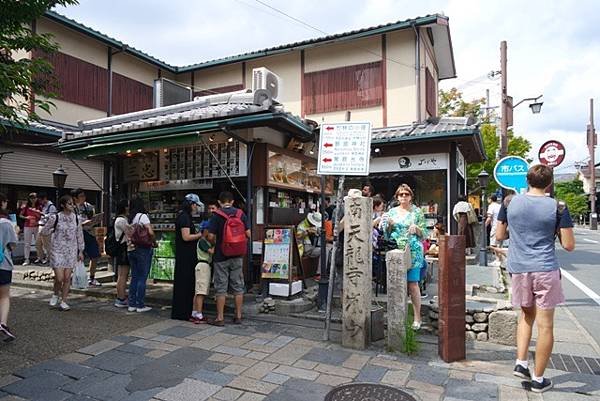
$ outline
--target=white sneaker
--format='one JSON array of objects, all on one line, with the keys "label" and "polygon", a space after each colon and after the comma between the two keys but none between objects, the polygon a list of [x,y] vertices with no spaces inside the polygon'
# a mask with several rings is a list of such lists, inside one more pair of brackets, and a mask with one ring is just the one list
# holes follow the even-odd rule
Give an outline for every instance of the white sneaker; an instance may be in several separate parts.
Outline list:
[{"label": "white sneaker", "polygon": [[22,264],[22,266],[26,266],[30,264],[30,261],[27,259],[26,258]]},{"label": "white sneaker", "polygon": [[128,312],[136,312],[137,310],[137,308],[135,307],[128,307]]},{"label": "white sneaker", "polygon": [[51,300],[50,298],[49,305],[52,307],[56,307],[59,299],[57,295],[52,295]]},{"label": "white sneaker", "polygon": [[66,311],[70,310],[70,306],[65,302],[63,301],[61,302],[59,307],[61,311]]},{"label": "white sneaker", "polygon": [[152,310],[152,308],[147,306],[146,306],[142,308],[137,308],[137,312],[140,313],[148,312],[148,311]]},{"label": "white sneaker", "polygon": [[495,260],[487,264],[490,266],[495,267],[500,267],[501,263],[499,260]]},{"label": "white sneaker", "polygon": [[421,322],[414,321],[412,325],[412,329],[416,331],[420,330],[421,326]]}]

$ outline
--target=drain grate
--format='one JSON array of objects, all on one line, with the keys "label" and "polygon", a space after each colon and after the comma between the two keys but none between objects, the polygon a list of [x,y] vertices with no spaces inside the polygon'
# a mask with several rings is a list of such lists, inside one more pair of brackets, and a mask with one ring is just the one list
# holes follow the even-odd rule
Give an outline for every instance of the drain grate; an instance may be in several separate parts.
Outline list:
[{"label": "drain grate", "polygon": [[327,394],[324,401],[417,401],[414,397],[407,393],[394,387],[379,384],[365,383],[353,383],[351,384],[343,385],[335,388]]},{"label": "drain grate", "polygon": [[565,354],[552,354],[548,366],[553,369],[571,372],[574,373],[579,373],[595,375],[600,375],[600,359],[596,358],[584,357]]}]

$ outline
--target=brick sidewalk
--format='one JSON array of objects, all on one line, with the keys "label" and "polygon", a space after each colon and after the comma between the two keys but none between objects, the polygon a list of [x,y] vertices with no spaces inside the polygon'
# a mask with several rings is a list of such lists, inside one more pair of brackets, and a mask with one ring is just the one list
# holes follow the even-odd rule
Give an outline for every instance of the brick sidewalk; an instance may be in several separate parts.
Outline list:
[{"label": "brick sidewalk", "polygon": [[[600,376],[570,373],[554,370],[548,371],[555,381],[556,389],[541,396],[524,390],[519,380],[510,375],[515,351],[511,348],[484,343],[470,344],[467,362],[447,364],[437,359],[435,342],[426,336],[418,357],[388,355],[375,345],[364,353],[344,349],[337,344],[321,342],[322,329],[247,319],[242,326],[231,325],[221,328],[170,320],[164,320],[125,334],[101,341],[77,351],[20,371],[0,379],[0,400],[120,400],[201,401],[205,400],[270,401],[322,400],[333,387],[348,382],[370,382],[391,384],[407,391],[420,400],[477,400],[585,400],[600,399]],[[339,332],[334,332],[334,339],[339,340]]]}]

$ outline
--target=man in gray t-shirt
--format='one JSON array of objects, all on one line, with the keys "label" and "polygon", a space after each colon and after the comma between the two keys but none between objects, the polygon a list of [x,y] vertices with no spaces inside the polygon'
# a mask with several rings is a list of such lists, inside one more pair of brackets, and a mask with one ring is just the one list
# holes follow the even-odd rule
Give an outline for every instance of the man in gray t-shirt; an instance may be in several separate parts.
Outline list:
[{"label": "man in gray t-shirt", "polygon": [[[529,190],[526,194],[514,196],[508,205],[503,205],[499,213],[496,234],[497,240],[504,240],[510,233],[510,245],[508,251],[508,270],[511,275],[511,292],[513,305],[521,309],[517,332],[517,357],[513,375],[531,381],[531,391],[540,393],[552,389],[552,381],[543,377],[545,369],[552,352],[554,339],[553,334],[554,312],[555,307],[564,301],[559,264],[555,252],[555,241],[557,234],[564,249],[571,252],[575,246],[572,222],[568,210],[554,199],[546,197],[544,189],[551,184],[553,175],[552,169],[544,165],[537,165],[530,168],[527,175]],[[531,338],[533,322],[537,320],[538,333],[535,357],[535,369],[531,372],[528,365],[528,350]]]}]

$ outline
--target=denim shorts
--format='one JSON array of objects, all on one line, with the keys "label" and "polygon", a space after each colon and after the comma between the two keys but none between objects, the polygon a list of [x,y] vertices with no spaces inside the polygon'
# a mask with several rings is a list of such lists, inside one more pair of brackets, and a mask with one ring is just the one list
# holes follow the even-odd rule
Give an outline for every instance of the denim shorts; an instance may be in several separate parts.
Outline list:
[{"label": "denim shorts", "polygon": [[239,257],[219,262],[214,262],[213,270],[214,284],[216,295],[226,295],[228,292],[233,295],[239,295],[244,293],[245,289],[243,273],[243,258]]},{"label": "denim shorts", "polygon": [[560,269],[547,272],[536,272],[511,274],[512,298],[512,304],[516,307],[531,307],[535,305],[541,309],[552,309],[565,301],[561,283],[561,276]]},{"label": "denim shorts", "polygon": [[0,270],[0,286],[8,285],[12,283],[12,271],[6,270]]}]

